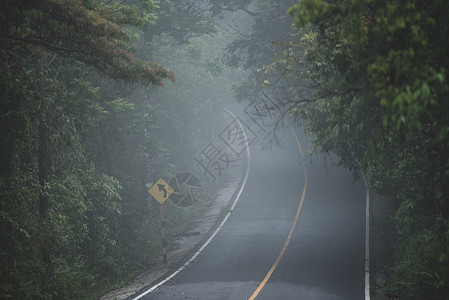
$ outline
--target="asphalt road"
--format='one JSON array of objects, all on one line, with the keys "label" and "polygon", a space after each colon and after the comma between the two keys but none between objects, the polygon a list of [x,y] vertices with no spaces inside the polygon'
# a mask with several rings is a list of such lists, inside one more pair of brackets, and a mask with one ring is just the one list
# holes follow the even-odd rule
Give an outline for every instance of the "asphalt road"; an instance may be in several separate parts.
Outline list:
[{"label": "asphalt road", "polygon": [[[348,172],[329,164],[325,165],[322,158],[316,157],[302,161],[294,135],[289,130],[282,136],[283,147],[274,147],[270,153],[259,150],[257,146],[251,148],[251,156],[249,176],[239,202],[225,225],[213,240],[191,264],[169,282],[142,298],[155,300],[164,299],[247,299],[251,297],[269,272],[282,250],[295,218],[307,177],[307,187],[302,208],[294,231],[282,257],[268,280],[255,299],[308,299],[364,299],[364,253],[365,213],[364,209],[365,191],[362,183],[352,184],[352,178]],[[305,146],[306,142],[300,135],[301,144]],[[307,167],[307,176],[303,170]]]}]

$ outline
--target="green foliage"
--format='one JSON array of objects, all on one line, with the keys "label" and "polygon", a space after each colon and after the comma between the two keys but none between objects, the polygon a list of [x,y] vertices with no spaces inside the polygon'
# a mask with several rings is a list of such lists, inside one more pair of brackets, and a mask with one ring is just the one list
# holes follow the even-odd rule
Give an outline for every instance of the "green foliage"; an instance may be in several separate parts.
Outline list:
[{"label": "green foliage", "polygon": [[304,105],[297,111],[313,134],[316,147],[326,152],[335,152],[343,164],[356,170],[361,167],[368,176],[370,188],[382,193],[392,195],[396,200],[396,210],[393,216],[397,237],[391,289],[401,299],[446,299],[448,295],[447,263],[444,259],[447,248],[447,239],[442,233],[447,231],[449,196],[447,188],[449,164],[447,155],[449,119],[445,113],[448,109],[446,98],[449,85],[445,74],[449,68],[446,52],[449,48],[443,36],[448,30],[442,11],[449,11],[448,1],[326,1],[306,0],[294,5],[288,12],[294,16],[297,25],[303,27],[309,23],[312,34],[306,32],[305,57],[310,63],[306,66],[307,72],[313,83],[317,83],[314,87],[315,101]]},{"label": "green foliage", "polygon": [[[12,188],[2,191],[2,211],[1,216],[2,230],[2,256],[1,260],[2,296],[9,295],[18,298],[69,298],[83,294],[86,287],[92,288],[96,278],[107,273],[89,271],[89,264],[96,265],[103,256],[114,249],[115,242],[111,233],[111,228],[120,212],[119,193],[120,186],[116,180],[108,176],[97,174],[93,167],[85,164],[77,164],[49,180],[47,189],[52,205],[48,220],[42,220],[37,212],[37,188],[36,177],[29,173],[23,173],[23,179],[12,178],[8,183]],[[46,265],[41,262],[39,249],[44,245],[52,251],[51,265]]]},{"label": "green foliage", "polygon": [[188,0],[169,0],[165,1],[161,1],[157,16],[158,20],[158,26],[147,28],[146,33],[147,36],[157,36],[170,41],[176,44],[187,44],[192,37],[196,37],[208,34],[212,34],[216,32],[215,22],[207,8],[207,1],[204,3],[200,3],[196,1]]},{"label": "green foliage", "polygon": [[435,255],[439,250],[439,245],[433,239],[433,231],[422,229],[408,235],[406,240],[395,248],[395,262],[393,280],[389,288],[403,299],[423,299],[427,298],[434,299],[445,299],[448,295],[438,287],[441,282],[441,272],[438,268],[438,262]]},{"label": "green foliage", "polygon": [[[302,2],[290,8],[290,13],[294,15],[296,23],[300,25],[310,22],[316,25],[320,34],[319,43],[329,43],[334,49],[337,44],[344,44],[343,61],[340,53],[334,53],[329,56],[329,61],[340,70],[345,67],[344,73],[361,74],[366,82],[368,81],[388,113],[385,122],[391,122],[398,128],[405,123],[409,126],[419,128],[429,121],[441,122],[447,120],[438,112],[446,109],[443,95],[447,93],[448,85],[445,77],[448,61],[443,53],[448,46],[443,41],[448,29],[445,23],[443,14],[439,12],[448,10],[447,3],[443,1],[434,1],[430,3],[421,1],[356,1],[346,1],[330,3],[326,1],[311,1]],[[440,127],[445,128],[447,124],[442,123]]]},{"label": "green foliage", "polygon": [[[82,299],[98,297],[110,287],[122,284],[142,266],[158,258],[160,251],[160,231],[159,206],[148,200],[145,185],[161,176],[167,179],[179,168],[191,169],[193,156],[216,135],[222,112],[219,104],[231,98],[229,74],[218,58],[224,45],[231,37],[230,33],[221,35],[221,45],[214,47],[202,36],[217,33],[211,3],[197,6],[195,1],[166,1],[160,4],[151,0],[129,1],[104,1],[90,0],[60,1],[40,0],[36,1],[3,1],[0,6],[0,141],[0,223],[2,227],[0,251],[0,297],[27,299]],[[183,231],[184,227],[197,213],[199,208],[189,209],[169,207],[168,230],[171,238]],[[166,54],[171,56],[160,60],[176,70],[180,80],[176,85],[170,82],[164,90],[153,86],[164,86],[163,79],[174,79],[174,74],[166,68],[151,61]],[[41,212],[41,197],[49,201],[45,213]],[[210,123],[218,124],[216,129]]]},{"label": "green foliage", "polygon": [[[449,28],[445,12],[449,11],[449,2],[441,0],[437,1],[378,1],[364,0],[346,1],[302,0],[288,9],[299,29],[293,31],[283,16],[277,9],[278,5],[270,1],[256,1],[261,16],[266,11],[272,14],[269,22],[254,16],[254,30],[229,46],[227,60],[230,65],[241,65],[252,71],[248,80],[237,89],[239,99],[267,99],[274,104],[266,111],[280,110],[279,118],[301,125],[309,132],[315,150],[337,155],[339,164],[349,168],[357,179],[362,171],[367,177],[369,188],[395,199],[395,211],[391,213],[396,228],[395,259],[390,289],[400,299],[447,299],[449,290],[448,259],[449,182],[449,125],[447,93],[449,88],[447,73],[449,69],[447,36]],[[272,23],[274,17],[281,22]]]},{"label": "green foliage", "polygon": [[[55,53],[67,57],[71,57],[95,68],[110,77],[126,81],[137,81],[146,86],[158,85],[162,84],[162,79],[168,77],[174,80],[174,74],[164,67],[147,61],[139,62],[134,60],[133,54],[136,50],[128,43],[129,38],[125,30],[121,26],[131,26],[144,27],[147,23],[149,12],[141,16],[138,9],[131,5],[121,4],[117,1],[110,1],[107,5],[101,1],[89,0],[61,1],[39,0],[32,3],[25,1],[6,1],[0,6],[2,23],[0,38],[3,44],[2,51],[6,55],[2,64],[2,71],[8,69],[14,64],[14,60],[19,60],[35,53],[40,49]],[[25,49],[30,52],[23,57],[11,55],[19,47]],[[142,2],[144,8],[154,8],[155,4],[148,0]]]}]

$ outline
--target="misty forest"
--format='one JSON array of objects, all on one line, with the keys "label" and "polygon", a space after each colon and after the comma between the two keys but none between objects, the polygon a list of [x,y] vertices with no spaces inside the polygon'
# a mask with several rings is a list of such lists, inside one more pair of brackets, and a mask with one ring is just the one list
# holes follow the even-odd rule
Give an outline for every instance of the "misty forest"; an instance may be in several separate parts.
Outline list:
[{"label": "misty forest", "polygon": [[[108,291],[124,285],[146,267],[161,259],[161,224],[159,206],[147,193],[148,187],[160,177],[169,179],[181,171],[203,173],[194,159],[201,149],[217,136],[230,119],[224,108],[266,99],[259,113],[276,115],[277,120],[263,138],[267,149],[277,143],[277,132],[288,123],[309,136],[310,153],[328,154],[332,162],[349,170],[355,182],[362,181],[383,205],[372,228],[373,242],[370,255],[374,263],[372,289],[376,299],[449,299],[449,1],[443,0],[193,0],[1,0],[0,5],[0,273],[0,299],[98,299]],[[205,210],[204,205],[182,207],[166,203],[168,245]]]}]

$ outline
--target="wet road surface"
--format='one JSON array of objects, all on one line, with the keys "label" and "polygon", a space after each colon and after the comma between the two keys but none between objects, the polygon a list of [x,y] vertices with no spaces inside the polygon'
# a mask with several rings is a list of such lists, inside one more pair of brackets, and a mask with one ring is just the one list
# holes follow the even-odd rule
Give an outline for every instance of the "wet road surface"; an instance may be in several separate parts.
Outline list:
[{"label": "wet road surface", "polygon": [[[307,186],[304,202],[294,232],[282,258],[255,299],[321,299],[364,299],[364,254],[365,212],[364,201],[365,191],[362,183],[353,184],[351,175],[347,171],[329,164],[325,166],[319,157],[303,160],[301,156],[293,134],[287,130],[283,135],[283,147],[274,147],[271,152],[262,151],[256,146],[251,148],[249,176],[238,203],[224,227],[198,257],[184,270],[163,286],[141,298],[158,300],[163,299],[246,299],[250,298],[273,266],[284,245],[296,215],[307,176]],[[299,135],[301,142],[305,148],[306,140]],[[305,166],[308,174],[303,171]]]}]

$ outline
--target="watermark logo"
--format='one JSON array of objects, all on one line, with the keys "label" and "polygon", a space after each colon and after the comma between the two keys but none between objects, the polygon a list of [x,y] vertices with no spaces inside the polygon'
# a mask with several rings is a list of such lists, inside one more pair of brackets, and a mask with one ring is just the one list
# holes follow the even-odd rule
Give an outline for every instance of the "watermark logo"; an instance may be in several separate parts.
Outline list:
[{"label": "watermark logo", "polygon": [[259,139],[259,135],[255,132],[262,132],[262,134],[267,134],[269,128],[274,128],[282,115],[280,109],[267,97],[263,97],[249,103],[244,110],[244,120],[240,117],[235,117],[218,135],[217,141],[212,141],[205,146],[194,158],[194,167],[200,170],[202,176],[211,181],[214,182],[228,170],[233,162],[251,145]]},{"label": "watermark logo", "polygon": [[251,128],[244,123],[240,118],[236,117],[229,125],[225,127],[223,131],[219,135],[219,137],[236,155],[240,156],[241,153],[246,150],[246,147],[250,145],[257,140],[258,137]]},{"label": "watermark logo", "polygon": [[200,152],[194,159],[196,163],[195,166],[197,168],[201,168],[203,172],[203,176],[208,176],[212,179],[212,183],[216,181],[217,177],[221,176],[224,170],[228,170],[230,165],[234,160],[230,159],[228,154],[222,149],[217,146],[211,141],[207,146],[200,151]]}]

